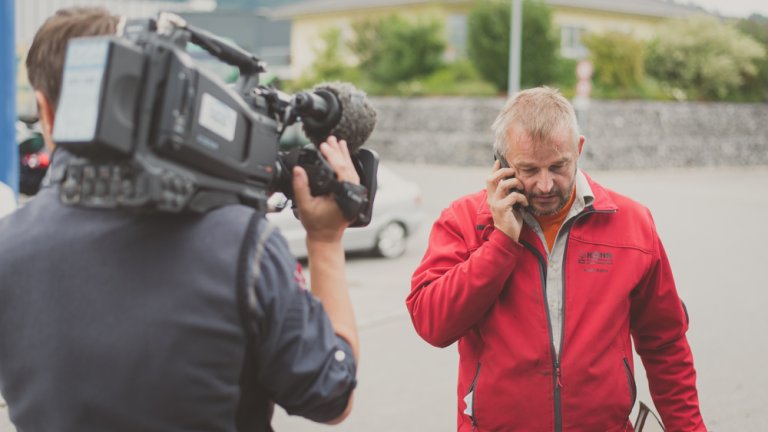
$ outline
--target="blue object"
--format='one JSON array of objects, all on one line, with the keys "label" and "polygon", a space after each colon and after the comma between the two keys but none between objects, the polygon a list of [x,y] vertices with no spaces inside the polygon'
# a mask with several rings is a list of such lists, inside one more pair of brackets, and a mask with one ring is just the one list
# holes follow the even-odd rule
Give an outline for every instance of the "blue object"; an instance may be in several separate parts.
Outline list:
[{"label": "blue object", "polygon": [[6,184],[13,189],[14,193],[18,194],[19,174],[19,168],[18,153],[15,133],[16,111],[16,72],[14,6],[14,0],[0,0],[0,181]]}]

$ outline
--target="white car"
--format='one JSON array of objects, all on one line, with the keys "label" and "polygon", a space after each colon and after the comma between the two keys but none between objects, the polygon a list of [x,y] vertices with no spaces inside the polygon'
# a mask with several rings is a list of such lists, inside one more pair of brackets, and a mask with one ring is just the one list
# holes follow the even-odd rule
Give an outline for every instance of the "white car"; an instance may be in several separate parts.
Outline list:
[{"label": "white car", "polygon": [[[4,216],[13,212],[16,208],[16,198],[14,193],[12,189],[4,183],[0,181],[0,218]],[[2,402],[1,398],[0,402]]]},{"label": "white car", "polygon": [[[347,228],[342,240],[345,251],[372,251],[375,255],[387,258],[394,258],[402,255],[406,251],[408,237],[417,230],[423,219],[422,200],[419,186],[415,183],[404,179],[379,164],[377,182],[377,193],[375,197],[371,223],[365,227]],[[288,242],[290,249],[295,256],[302,258],[308,256],[305,241],[306,233],[299,220],[295,218],[289,206],[281,212],[267,213],[267,218],[278,227]]]}]

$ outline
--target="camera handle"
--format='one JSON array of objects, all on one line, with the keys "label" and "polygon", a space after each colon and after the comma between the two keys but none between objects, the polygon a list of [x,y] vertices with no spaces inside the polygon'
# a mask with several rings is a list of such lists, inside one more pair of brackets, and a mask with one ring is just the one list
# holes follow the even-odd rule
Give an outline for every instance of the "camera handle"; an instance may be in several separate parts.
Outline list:
[{"label": "camera handle", "polygon": [[172,29],[169,31],[181,31],[188,35],[191,42],[201,47],[213,56],[227,64],[238,67],[240,73],[240,77],[236,86],[239,91],[243,92],[258,85],[258,74],[266,71],[265,64],[253,54],[236,46],[205,30],[190,25],[181,17],[172,13],[162,12],[158,19],[158,27]]}]

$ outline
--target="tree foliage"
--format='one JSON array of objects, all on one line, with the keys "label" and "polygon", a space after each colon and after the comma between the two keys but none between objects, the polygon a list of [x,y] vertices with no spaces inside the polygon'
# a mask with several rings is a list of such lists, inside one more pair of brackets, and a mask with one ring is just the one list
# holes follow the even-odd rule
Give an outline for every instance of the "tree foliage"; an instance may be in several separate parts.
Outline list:
[{"label": "tree foliage", "polygon": [[284,83],[287,91],[297,91],[312,87],[320,82],[339,81],[346,81],[355,82],[359,80],[359,72],[345,61],[347,47],[342,38],[340,29],[333,27],[325,30],[320,34],[317,43],[313,48],[315,55],[314,60],[300,78]]},{"label": "tree foliage", "polygon": [[344,45],[341,38],[341,31],[334,27],[325,31],[320,35],[321,45],[315,49],[315,58],[310,68],[311,73],[316,80],[325,80],[325,81],[342,79],[348,69],[343,60],[343,53]]},{"label": "tree foliage", "polygon": [[[483,77],[495,85],[498,90],[506,90],[508,86],[511,5],[509,1],[501,0],[481,0],[473,8],[468,17],[468,56]],[[522,28],[521,87],[531,87],[551,83],[555,80],[558,72],[558,62],[559,38],[552,24],[551,11],[541,0],[525,0],[523,4]]]},{"label": "tree foliage", "polygon": [[598,85],[618,90],[627,90],[639,86],[645,78],[645,43],[625,33],[613,32],[585,35],[582,39],[585,46],[589,49],[591,62],[594,68],[594,82]]},{"label": "tree foliage", "polygon": [[385,18],[359,21],[353,24],[355,36],[349,47],[357,57],[361,70],[373,80],[386,85],[416,79],[430,74],[440,68],[445,47],[442,24],[435,18],[424,18],[413,20],[407,19],[399,15],[391,15]]},{"label": "tree foliage", "polygon": [[762,45],[767,54],[757,61],[756,64],[758,71],[755,75],[746,77],[741,89],[743,99],[763,101],[768,101],[768,17],[757,15],[752,15],[747,19],[743,19],[738,22],[737,28],[744,33],[752,37]]},{"label": "tree foliage", "polygon": [[723,23],[712,17],[702,17],[683,21],[672,21],[661,26],[658,36],[650,42],[646,66],[648,73],[660,81],[684,92],[690,98],[725,99],[742,85],[747,77],[754,77],[758,72],[757,61],[765,56],[765,49],[752,38],[740,32],[734,27]]}]

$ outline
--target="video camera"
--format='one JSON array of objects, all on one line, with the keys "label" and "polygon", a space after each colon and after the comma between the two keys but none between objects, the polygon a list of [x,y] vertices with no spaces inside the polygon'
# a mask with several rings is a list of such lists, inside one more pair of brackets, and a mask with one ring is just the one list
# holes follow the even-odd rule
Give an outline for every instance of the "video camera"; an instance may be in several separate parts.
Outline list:
[{"label": "video camera", "polygon": [[[54,142],[74,155],[52,179],[60,183],[60,198],[64,203],[89,207],[174,212],[204,212],[226,204],[241,203],[266,212],[269,193],[280,192],[293,199],[291,172],[294,165],[306,169],[313,196],[333,193],[345,217],[356,227],[369,224],[377,185],[378,156],[371,150],[359,148],[374,129],[376,114],[363,93],[346,83],[325,84],[291,96],[272,87],[259,84],[259,74],[266,71],[258,57],[186,23],[176,15],[161,13],[158,19],[129,20],[118,36],[73,39],[68,44],[61,93],[53,134]],[[316,146],[330,135],[346,140],[362,185],[337,181],[335,174]],[[239,78],[233,89],[195,64],[185,48],[189,42],[199,45],[219,60],[239,68]],[[286,127],[301,121],[304,132],[316,144],[290,150],[280,149],[279,140]]]}]

